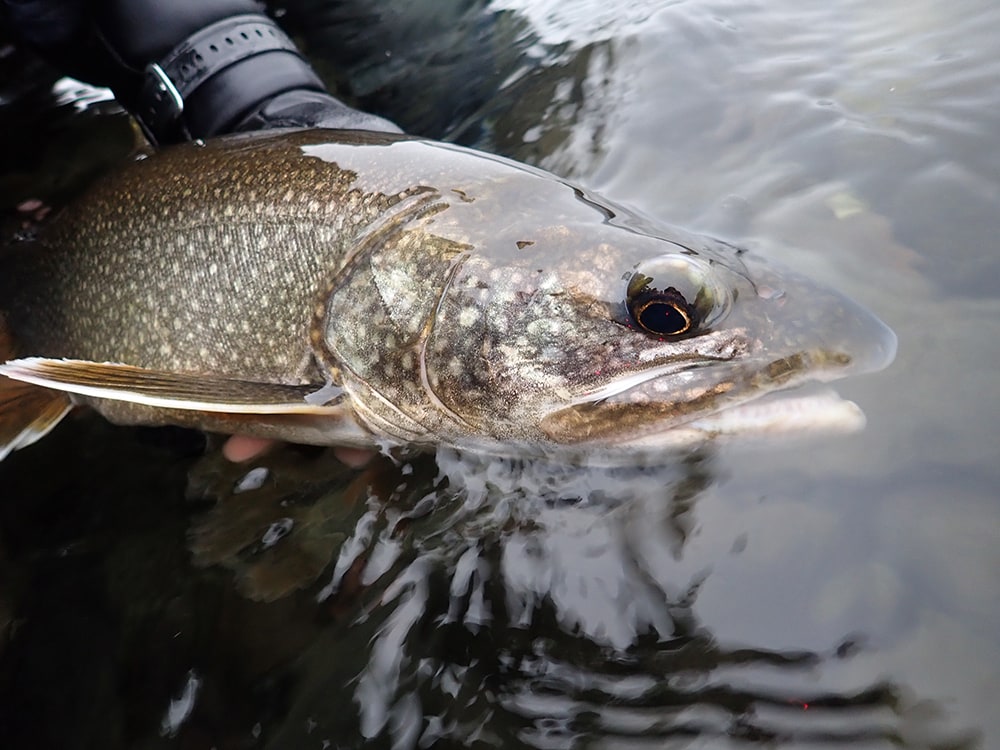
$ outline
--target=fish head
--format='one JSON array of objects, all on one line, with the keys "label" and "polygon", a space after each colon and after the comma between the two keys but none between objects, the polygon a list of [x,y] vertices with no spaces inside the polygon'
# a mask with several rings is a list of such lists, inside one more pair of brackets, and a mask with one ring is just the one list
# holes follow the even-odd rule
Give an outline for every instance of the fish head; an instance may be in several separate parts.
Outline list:
[{"label": "fish head", "polygon": [[[362,418],[407,442],[421,442],[421,433],[456,445],[525,444],[543,448],[665,447],[735,428],[719,417],[761,397],[811,381],[826,381],[885,367],[895,354],[895,336],[879,319],[857,304],[802,277],[775,267],[728,243],[702,238],[652,236],[614,223],[554,224],[503,237],[502,250],[489,252],[489,242],[414,241],[428,257],[438,257],[433,269],[390,282],[382,275],[382,287],[392,287],[390,306],[399,318],[418,307],[430,312],[412,316],[409,331],[377,326],[364,337],[370,345],[363,377],[353,382]],[[847,416],[857,422],[859,412],[852,404]],[[827,399],[809,408],[831,410]]]},{"label": "fish head", "polygon": [[[442,144],[401,142],[392,144],[397,170],[378,175],[379,192],[393,196],[392,209],[355,241],[354,253],[333,284],[313,336],[324,360],[339,373],[362,421],[376,433],[404,443],[450,443],[461,447],[526,445],[541,449],[676,445],[678,437],[734,430],[716,416],[807,381],[825,381],[884,367],[895,354],[893,333],[869,312],[833,291],[767,263],[741,248],[645,221],[628,210],[529,167]],[[434,179],[418,183],[405,169],[416,164]],[[351,154],[328,154],[343,165]]]},{"label": "fish head", "polygon": [[425,355],[427,382],[446,406],[465,423],[508,424],[508,439],[544,440],[563,445],[668,445],[695,425],[698,433],[738,429],[718,416],[771,393],[812,381],[827,381],[884,367],[895,353],[895,337],[887,327],[862,307],[801,277],[770,266],[738,248],[711,239],[674,241],[638,234],[607,223],[599,231],[556,227],[541,239],[550,249],[533,257],[553,259],[547,263],[515,263],[492,269],[485,258],[470,259],[454,277],[440,307]]}]

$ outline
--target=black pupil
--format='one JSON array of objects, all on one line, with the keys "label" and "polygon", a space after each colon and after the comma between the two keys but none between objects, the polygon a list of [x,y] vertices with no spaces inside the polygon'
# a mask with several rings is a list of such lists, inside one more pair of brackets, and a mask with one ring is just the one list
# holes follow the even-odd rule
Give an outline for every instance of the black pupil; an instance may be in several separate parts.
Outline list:
[{"label": "black pupil", "polygon": [[637,322],[645,329],[652,332],[667,335],[677,334],[686,331],[690,324],[689,320],[675,305],[665,301],[652,301],[645,305],[637,314]]}]

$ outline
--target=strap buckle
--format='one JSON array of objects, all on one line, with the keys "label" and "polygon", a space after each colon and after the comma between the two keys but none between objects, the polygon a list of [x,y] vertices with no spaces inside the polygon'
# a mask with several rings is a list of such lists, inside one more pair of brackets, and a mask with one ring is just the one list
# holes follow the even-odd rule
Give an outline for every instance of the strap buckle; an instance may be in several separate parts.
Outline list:
[{"label": "strap buckle", "polygon": [[207,80],[230,67],[246,59],[271,52],[285,52],[302,59],[292,40],[267,16],[252,14],[223,19],[200,30],[177,45],[162,59],[146,67],[135,113],[146,133],[155,142],[192,138],[184,118],[185,100]]},{"label": "strap buckle", "polygon": [[157,135],[162,136],[182,124],[181,120],[184,109],[183,97],[171,79],[159,64],[154,62],[147,65],[144,74],[144,78],[140,94],[140,109],[136,114],[146,133],[155,143],[158,139]]}]

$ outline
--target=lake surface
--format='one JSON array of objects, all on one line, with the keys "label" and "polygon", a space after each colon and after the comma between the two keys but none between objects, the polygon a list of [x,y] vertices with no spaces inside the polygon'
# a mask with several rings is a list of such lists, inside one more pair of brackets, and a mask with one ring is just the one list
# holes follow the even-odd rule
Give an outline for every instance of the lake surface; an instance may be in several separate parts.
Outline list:
[{"label": "lake surface", "polygon": [[[285,449],[261,461],[251,477],[188,432],[115,428],[89,415],[72,419],[43,441],[0,463],[0,746],[43,748],[282,748],[395,747],[684,748],[1000,748],[1000,401],[996,394],[1000,351],[1000,4],[985,0],[893,2],[634,2],[622,9],[594,0],[436,2],[288,3],[281,12],[332,85],[413,132],[473,145],[545,167],[658,220],[748,245],[874,309],[899,335],[899,355],[890,369],[836,387],[866,410],[869,427],[859,435],[712,447],[652,468],[573,470],[442,453],[397,465],[385,459],[352,473],[321,451]],[[128,121],[109,103],[10,54],[0,57],[0,206],[7,216],[26,197],[59,203],[128,149]]]}]

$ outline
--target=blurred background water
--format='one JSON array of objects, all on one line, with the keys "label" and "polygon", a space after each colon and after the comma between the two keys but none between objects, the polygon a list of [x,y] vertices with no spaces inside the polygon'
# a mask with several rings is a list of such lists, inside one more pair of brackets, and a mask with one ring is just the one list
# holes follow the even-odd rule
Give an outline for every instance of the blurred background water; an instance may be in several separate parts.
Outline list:
[{"label": "blurred background water", "polygon": [[[1000,5],[986,0],[755,2],[637,0],[624,8],[594,0],[299,1],[272,7],[337,92],[417,133],[470,145],[540,165],[659,220],[746,244],[857,299],[885,319],[899,335],[899,356],[890,370],[839,385],[869,416],[865,433],[772,446],[726,445],[650,468],[571,470],[443,452],[398,466],[386,460],[352,473],[320,451],[285,449],[249,467],[232,467],[189,432],[115,428],[83,415],[0,466],[0,746],[13,748],[653,747],[991,748],[1000,746],[1000,453],[996,365],[1000,362],[1000,56]],[[57,206],[128,151],[132,131],[116,105],[39,65],[5,38],[0,53],[0,200],[6,231],[16,229],[15,207],[31,197]]]}]

